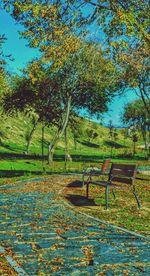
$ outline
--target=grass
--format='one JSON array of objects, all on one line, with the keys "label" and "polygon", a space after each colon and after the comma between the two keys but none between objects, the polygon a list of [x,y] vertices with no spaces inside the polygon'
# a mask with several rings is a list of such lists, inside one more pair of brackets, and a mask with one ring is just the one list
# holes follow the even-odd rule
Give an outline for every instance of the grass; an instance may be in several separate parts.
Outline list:
[{"label": "grass", "polygon": [[[138,162],[143,165],[148,164],[145,159],[144,153],[141,149],[137,149],[137,153],[133,158],[132,153],[132,142],[129,137],[125,141],[121,130],[118,130],[118,138],[111,153],[111,140],[109,136],[109,130],[105,127],[84,119],[78,118],[82,129],[81,135],[78,139],[76,151],[74,145],[73,136],[70,130],[68,132],[68,151],[74,162],[68,162],[67,166],[67,170],[65,169],[64,158],[64,137],[59,142],[54,157],[54,162],[49,166],[46,161],[48,150],[48,145],[52,137],[55,130],[54,128],[46,128],[45,133],[44,147],[45,161],[43,165],[41,161],[41,125],[39,124],[33,136],[30,148],[30,153],[26,156],[24,153],[26,149],[25,133],[31,128],[31,122],[29,118],[23,117],[20,113],[17,118],[3,116],[0,132],[0,154],[1,158],[0,163],[0,177],[11,177],[36,174],[42,174],[44,170],[47,173],[57,172],[58,173],[65,171],[70,172],[82,171],[85,166],[90,166],[91,164],[98,165],[102,160],[111,156],[111,159],[115,162]],[[92,129],[98,133],[98,137],[94,141],[89,139],[86,133],[86,129]],[[138,144],[142,143],[141,138]]]},{"label": "grass", "polygon": [[[69,153],[74,155],[78,155],[78,152],[83,152],[84,155],[96,155],[99,151],[102,159],[106,156],[110,156],[112,151],[113,157],[117,156],[128,157],[132,157],[133,145],[132,139],[129,137],[124,138],[123,130],[118,128],[117,133],[117,137],[116,141],[112,141],[112,139],[109,135],[109,129],[106,127],[82,118],[77,117],[77,120],[80,126],[80,135],[77,140],[77,150],[75,150],[73,135],[69,127],[68,128],[68,143]],[[26,142],[25,138],[27,131],[32,129],[31,119],[19,113],[17,117],[8,117],[1,114],[2,119],[0,129],[0,151],[2,155],[10,153],[13,154],[23,154],[26,150]],[[30,155],[41,155],[41,125],[40,123],[34,133],[30,148]],[[47,155],[48,145],[52,138],[55,131],[56,131],[54,127],[47,128],[46,126],[45,130],[44,149],[45,155]],[[58,146],[57,155],[64,153],[64,137],[62,137],[57,146]],[[87,130],[92,130],[98,134],[97,138],[93,140],[88,137]],[[145,152],[138,147],[136,157],[145,157]],[[139,138],[137,146],[143,144],[141,135],[139,133]]]},{"label": "grass", "polygon": [[[97,167],[101,167],[102,161],[101,156],[83,156],[85,155],[80,156],[76,156],[75,160],[72,162],[68,162],[67,164],[67,168],[65,168],[65,164],[63,156],[58,155],[55,160],[54,162],[49,165],[45,159],[44,163],[40,158],[32,159],[14,158],[10,158],[2,159],[0,162],[0,176],[1,180],[5,178],[16,177],[24,176],[24,177],[33,175],[50,174],[54,173],[81,172],[87,167],[93,166]],[[145,161],[141,161],[126,159],[118,159],[114,158],[116,159],[111,159],[112,162],[121,163],[138,163],[139,165],[142,169],[148,165],[149,165],[149,162]]]}]

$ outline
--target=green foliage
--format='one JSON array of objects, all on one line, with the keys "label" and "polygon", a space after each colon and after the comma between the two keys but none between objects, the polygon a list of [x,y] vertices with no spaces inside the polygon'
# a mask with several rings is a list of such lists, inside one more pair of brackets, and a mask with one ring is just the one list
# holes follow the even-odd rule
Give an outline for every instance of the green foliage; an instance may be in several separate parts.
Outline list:
[{"label": "green foliage", "polygon": [[[129,1],[117,0],[109,1],[111,0],[102,1],[98,0],[94,1],[78,0],[61,0],[37,1],[34,3],[30,1],[3,0],[3,6],[6,10],[10,11],[13,17],[24,26],[25,30],[22,32],[22,36],[28,40],[31,47],[39,47],[43,53],[43,60],[53,63],[54,67],[61,68],[63,62],[67,60],[69,55],[75,54],[78,50],[82,48],[82,42],[73,34],[80,33],[84,38],[84,27],[96,23],[105,34],[106,42],[106,57],[111,53],[111,57],[115,60],[120,71],[120,80],[122,83],[122,87],[137,87],[140,91],[143,101],[148,98],[147,67],[147,59],[149,55],[149,49],[148,44],[150,40],[148,32],[149,20],[148,12],[149,6],[149,1],[145,0],[141,2],[140,0],[136,1],[130,0]],[[147,105],[147,110],[149,110],[149,105]],[[85,7],[87,12],[84,12]]]},{"label": "green foliage", "polygon": [[[10,10],[15,19],[25,26],[26,30],[23,35],[33,41],[32,45],[39,46],[39,41],[43,42],[50,42],[56,40],[69,29],[75,27],[80,28],[78,27],[96,22],[103,27],[103,29],[110,39],[121,37],[130,37],[135,36],[139,39],[149,40],[148,33],[148,29],[149,19],[148,15],[149,1],[145,0],[141,2],[140,0],[135,1],[131,0],[127,1],[121,0],[115,0],[111,1],[109,0],[103,1],[95,0],[97,1],[87,0],[63,0],[37,1],[33,5],[32,1],[28,1],[4,0],[3,2],[5,8]],[[86,7],[87,13],[83,13]],[[68,28],[63,30],[63,26]]]},{"label": "green foliage", "polygon": [[114,64],[108,59],[104,58],[101,48],[99,46],[81,41],[82,47],[75,54],[71,55],[64,61],[60,67],[54,69],[53,65],[44,65],[41,60],[34,61],[30,63],[24,73],[23,77],[14,78],[12,86],[12,94],[6,94],[4,98],[4,110],[10,112],[19,110],[20,111],[33,109],[38,116],[40,121],[43,120],[49,124],[55,122],[58,124],[61,123],[63,115],[67,105],[69,97],[71,97],[71,108],[74,112],[83,107],[91,114],[95,114],[97,115],[107,110],[107,104],[111,99],[119,84],[119,82],[116,77],[117,73]]},{"label": "green foliage", "polygon": [[39,121],[45,121],[46,124],[51,124],[57,121],[60,116],[61,110],[60,102],[60,98],[57,92],[56,79],[51,79],[51,77],[47,75],[47,71],[43,69],[41,64],[38,64],[38,68],[34,68],[34,74],[34,78],[40,75],[40,79],[37,78],[34,82],[30,77],[31,71],[29,67],[28,76],[14,78],[12,85],[12,91],[6,94],[3,98],[3,108],[6,113],[11,114],[18,111],[28,113],[30,114],[34,112]]},{"label": "green foliage", "polygon": [[147,111],[144,106],[144,104],[142,100],[138,99],[126,105],[124,109],[123,118],[123,122],[128,124],[128,125],[132,126],[136,125],[138,127],[136,128],[141,127],[142,124],[144,128],[145,127],[148,126],[149,122],[149,115]]},{"label": "green foliage", "polygon": [[6,39],[5,35],[3,34],[4,35],[0,35],[0,69],[4,68],[4,64],[5,66],[7,62],[7,58],[8,58],[12,57],[9,55],[5,55],[4,51],[3,50],[3,44],[5,43]]},{"label": "green foliage", "polygon": [[138,137],[136,133],[134,133],[132,137],[134,143],[138,142]]},{"label": "green foliage", "polygon": [[94,131],[96,130],[93,129],[87,129],[86,132],[87,136],[89,140],[89,141],[94,140],[98,137],[98,133]]},{"label": "green foliage", "polygon": [[133,130],[133,137],[132,135],[133,142],[137,142],[136,139],[137,134],[134,133],[135,131],[140,130],[141,134],[142,134],[143,140],[145,147],[145,149],[148,149],[150,141],[150,116],[143,102],[144,101],[137,99],[139,100],[137,100],[126,105],[124,109],[123,120],[123,122],[129,125]]}]

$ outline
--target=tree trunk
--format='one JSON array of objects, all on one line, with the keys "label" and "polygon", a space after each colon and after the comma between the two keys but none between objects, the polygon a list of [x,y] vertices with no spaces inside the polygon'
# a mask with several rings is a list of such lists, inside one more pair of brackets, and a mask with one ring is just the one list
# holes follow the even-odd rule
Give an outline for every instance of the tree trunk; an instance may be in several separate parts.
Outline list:
[{"label": "tree trunk", "polygon": [[75,136],[74,138],[74,146],[75,152],[77,149],[77,140]]},{"label": "tree trunk", "polygon": [[36,127],[38,123],[38,120],[34,122],[33,127],[31,130],[31,132],[29,134],[28,141],[27,139],[26,152],[24,153],[28,154],[29,150],[29,149],[33,135],[35,131]]},{"label": "tree trunk", "polygon": [[149,107],[150,100],[144,88],[143,86],[142,88],[142,84],[143,83],[139,82],[139,88],[142,100],[144,104],[145,108],[150,116],[150,105]]},{"label": "tree trunk", "polygon": [[68,123],[69,116],[70,112],[71,104],[71,95],[68,99],[66,111],[65,117],[62,124],[59,128],[52,140],[50,144],[49,143],[48,156],[48,164],[50,164],[50,162],[53,162],[53,157],[55,149],[57,143],[64,133],[65,130]]},{"label": "tree trunk", "polygon": [[42,122],[42,165],[43,167],[44,159],[44,135],[45,125],[43,121]]},{"label": "tree trunk", "polygon": [[64,132],[64,136],[65,148],[65,172],[67,168],[67,161],[68,149],[68,145],[67,141],[68,143],[67,138],[67,127],[66,127]]},{"label": "tree trunk", "polygon": [[141,124],[141,130],[144,144],[145,148],[145,152],[147,152],[147,139],[146,130],[145,126]]},{"label": "tree trunk", "polygon": [[134,141],[133,143],[133,156],[135,156],[136,150],[135,152],[135,147],[136,143]]}]

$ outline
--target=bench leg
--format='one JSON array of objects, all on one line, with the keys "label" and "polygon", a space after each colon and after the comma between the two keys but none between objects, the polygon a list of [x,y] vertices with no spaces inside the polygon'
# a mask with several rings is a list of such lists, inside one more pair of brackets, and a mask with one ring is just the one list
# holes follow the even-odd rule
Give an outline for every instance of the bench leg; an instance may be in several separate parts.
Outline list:
[{"label": "bench leg", "polygon": [[88,176],[88,175],[84,174],[83,173],[82,180],[82,186],[83,188],[85,184],[85,176],[87,176],[89,177],[87,178],[86,182],[90,181],[91,180],[91,176],[90,175]]},{"label": "bench leg", "polygon": [[109,189],[109,185],[106,185],[105,193],[106,207],[106,211],[108,208],[108,197]]},{"label": "bench leg", "polygon": [[141,208],[141,205],[138,197],[136,193],[135,188],[133,189],[133,193],[137,202],[139,209]]}]

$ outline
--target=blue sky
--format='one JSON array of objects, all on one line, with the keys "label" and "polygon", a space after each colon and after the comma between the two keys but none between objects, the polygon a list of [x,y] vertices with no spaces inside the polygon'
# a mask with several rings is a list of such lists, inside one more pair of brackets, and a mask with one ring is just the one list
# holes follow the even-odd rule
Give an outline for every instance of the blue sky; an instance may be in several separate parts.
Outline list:
[{"label": "blue sky", "polygon": [[26,63],[32,59],[33,58],[38,56],[39,54],[37,49],[32,49],[28,47],[27,46],[27,41],[24,39],[20,39],[18,31],[19,31],[23,30],[22,26],[21,26],[15,22],[15,21],[9,14],[4,11],[0,10],[0,34],[5,34],[5,35],[7,39],[5,42],[4,46],[4,50],[5,54],[11,54],[14,59],[14,62],[8,61],[8,66],[7,66],[10,71],[15,73],[19,73],[19,69],[25,67]]},{"label": "blue sky", "polygon": [[[18,31],[22,31],[22,26],[15,22],[9,14],[4,11],[0,10],[0,34],[5,34],[5,35],[7,39],[4,46],[4,50],[5,54],[11,54],[14,59],[14,62],[8,61],[8,64],[7,69],[12,72],[15,73],[19,73],[19,69],[20,69],[26,66],[27,62],[29,62],[31,59],[39,56],[39,53],[37,49],[33,49],[28,47],[27,45],[27,41],[24,39],[20,39]],[[117,96],[109,106],[109,111],[108,113],[104,115],[104,119],[103,122],[104,124],[108,124],[109,120],[113,120],[112,121],[115,126],[120,126],[121,122],[120,118],[123,111],[123,106],[127,103],[135,99],[136,97],[134,92],[133,91],[129,91],[123,96]],[[96,37],[100,34],[98,30],[96,30]]]}]

